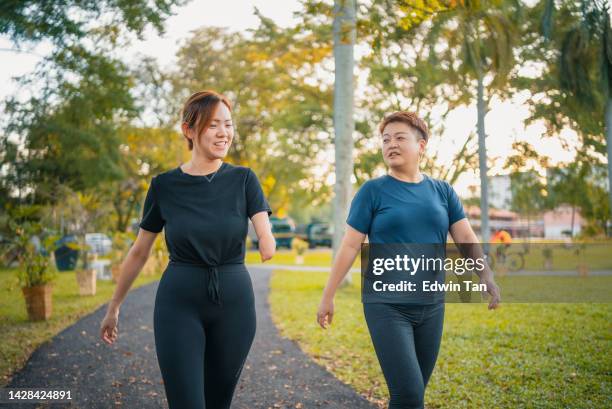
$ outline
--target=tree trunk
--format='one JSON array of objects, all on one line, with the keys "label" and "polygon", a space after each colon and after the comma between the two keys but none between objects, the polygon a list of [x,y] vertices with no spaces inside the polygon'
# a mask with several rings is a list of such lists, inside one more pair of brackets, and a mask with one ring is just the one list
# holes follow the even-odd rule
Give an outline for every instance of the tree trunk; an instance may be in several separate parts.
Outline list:
[{"label": "tree trunk", "polygon": [[[608,187],[609,207],[610,215],[609,220],[612,221],[612,97],[609,95],[607,99],[605,117],[606,137],[608,165]],[[609,230],[606,225],[606,232],[608,236],[612,236],[612,231],[607,231]]]},{"label": "tree trunk", "polygon": [[[356,22],[356,9],[355,0],[335,0],[334,5],[333,37],[334,45],[333,49],[335,65],[334,100],[333,114],[334,130],[335,160],[334,213],[333,256],[334,260],[345,230],[345,221],[347,216],[352,190],[351,176],[353,172],[353,158],[352,160],[354,121],[353,115],[354,95],[354,81],[353,77],[354,61],[354,46],[356,34],[355,26]],[[351,283],[351,274],[348,273],[342,284]]]},{"label": "tree trunk", "polygon": [[488,253],[488,244],[490,240],[489,219],[488,190],[487,167],[487,159],[485,139],[486,138],[484,121],[486,113],[485,109],[483,76],[480,72],[478,76],[477,101],[477,105],[478,117],[477,121],[478,141],[478,148],[479,164],[481,188],[481,234],[484,250]]}]

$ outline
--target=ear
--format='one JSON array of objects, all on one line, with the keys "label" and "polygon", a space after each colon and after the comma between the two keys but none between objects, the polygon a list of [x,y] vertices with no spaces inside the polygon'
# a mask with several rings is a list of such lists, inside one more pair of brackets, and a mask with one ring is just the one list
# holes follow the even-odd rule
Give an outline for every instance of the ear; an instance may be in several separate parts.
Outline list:
[{"label": "ear", "polygon": [[422,138],[418,141],[418,142],[420,146],[423,151],[425,150],[427,144],[427,140],[426,140]]},{"label": "ear", "polygon": [[181,129],[184,136],[190,138],[188,139],[193,139],[190,134],[191,132],[191,130],[186,122],[183,122],[181,125]]}]

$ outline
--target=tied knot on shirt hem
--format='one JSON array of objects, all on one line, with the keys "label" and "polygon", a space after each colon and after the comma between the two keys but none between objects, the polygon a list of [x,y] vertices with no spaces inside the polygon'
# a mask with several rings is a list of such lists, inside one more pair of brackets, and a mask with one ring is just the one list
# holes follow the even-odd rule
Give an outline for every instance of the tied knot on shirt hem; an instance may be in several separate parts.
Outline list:
[{"label": "tied knot on shirt hem", "polygon": [[221,304],[220,299],[219,281],[218,270],[216,266],[209,266],[208,269],[208,293],[211,299],[214,303],[219,305]]}]

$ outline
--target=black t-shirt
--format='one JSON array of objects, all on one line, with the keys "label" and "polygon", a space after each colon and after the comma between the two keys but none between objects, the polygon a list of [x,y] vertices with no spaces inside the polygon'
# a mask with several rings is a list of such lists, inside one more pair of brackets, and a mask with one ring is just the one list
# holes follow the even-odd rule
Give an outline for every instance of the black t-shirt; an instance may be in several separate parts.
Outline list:
[{"label": "black t-shirt", "polygon": [[180,166],[157,175],[152,178],[145,200],[140,227],[151,232],[159,232],[165,229],[165,239],[171,261],[210,265],[237,264],[244,262],[246,247],[245,243],[248,230],[248,219],[258,212],[267,211],[269,216],[272,212],[255,173],[248,167],[238,166],[223,162],[216,174],[202,175],[193,175],[182,172]]}]

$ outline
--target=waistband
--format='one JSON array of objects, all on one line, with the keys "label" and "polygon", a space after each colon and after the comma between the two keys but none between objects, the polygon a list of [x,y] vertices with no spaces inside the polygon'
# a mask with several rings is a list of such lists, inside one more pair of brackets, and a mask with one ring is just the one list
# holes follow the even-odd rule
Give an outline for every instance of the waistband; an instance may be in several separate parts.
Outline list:
[{"label": "waistband", "polygon": [[222,305],[221,301],[219,285],[219,273],[225,274],[232,273],[248,273],[245,263],[224,264],[214,265],[199,263],[183,262],[170,260],[168,264],[174,266],[197,267],[208,273],[207,291],[209,296],[214,303],[218,305]]}]

